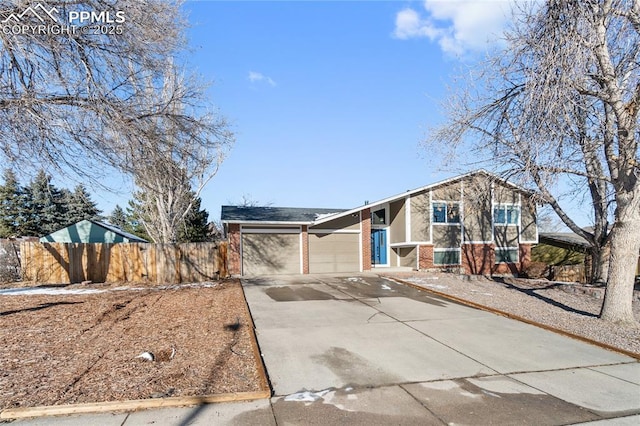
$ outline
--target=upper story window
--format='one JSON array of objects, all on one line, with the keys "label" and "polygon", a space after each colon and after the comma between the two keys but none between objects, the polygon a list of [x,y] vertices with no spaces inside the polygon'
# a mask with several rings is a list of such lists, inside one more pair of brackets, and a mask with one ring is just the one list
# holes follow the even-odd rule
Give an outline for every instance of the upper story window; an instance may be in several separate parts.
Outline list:
[{"label": "upper story window", "polygon": [[457,224],[460,223],[460,210],[459,203],[455,202],[451,202],[447,203],[443,202],[432,202],[433,222],[436,223],[453,223]]},{"label": "upper story window", "polygon": [[494,224],[499,225],[517,225],[519,220],[520,212],[520,206],[514,205],[498,205],[494,207]]},{"label": "upper story window", "polygon": [[386,210],[385,208],[372,212],[371,217],[371,221],[372,225],[385,225],[386,223]]}]

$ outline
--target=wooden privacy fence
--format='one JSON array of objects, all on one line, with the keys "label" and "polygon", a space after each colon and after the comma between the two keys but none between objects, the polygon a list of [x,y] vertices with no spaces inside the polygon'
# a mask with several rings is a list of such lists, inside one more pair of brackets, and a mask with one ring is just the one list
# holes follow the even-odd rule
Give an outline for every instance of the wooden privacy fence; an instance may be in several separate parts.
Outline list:
[{"label": "wooden privacy fence", "polygon": [[209,243],[159,244],[137,243],[91,244],[83,243],[46,243],[26,242],[21,244],[22,276],[23,280],[41,283],[77,283],[85,281],[100,282],[146,282],[162,284],[173,283],[208,281],[227,277],[227,242]]},{"label": "wooden privacy fence", "polygon": [[551,276],[550,278],[556,281],[586,283],[587,281],[585,274],[585,266],[582,262],[581,264],[569,265],[559,265],[551,267]]}]

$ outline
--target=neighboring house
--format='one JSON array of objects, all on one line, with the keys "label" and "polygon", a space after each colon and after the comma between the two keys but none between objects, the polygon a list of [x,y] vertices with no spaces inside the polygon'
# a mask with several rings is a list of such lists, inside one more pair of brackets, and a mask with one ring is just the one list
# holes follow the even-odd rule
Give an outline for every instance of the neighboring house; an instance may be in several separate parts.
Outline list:
[{"label": "neighboring house", "polygon": [[72,225],[66,227],[40,238],[40,242],[73,243],[146,243],[147,241],[132,234],[128,233],[113,225],[91,220],[83,220]]},{"label": "neighboring house", "polygon": [[480,170],[400,194],[349,210],[331,209],[223,206],[221,218],[229,241],[229,273],[241,275],[352,272],[367,271],[373,268],[408,267],[415,269],[452,269],[471,274],[518,274],[529,261],[531,245],[538,242],[535,205],[531,200],[530,192],[484,171]]},{"label": "neighboring house", "polygon": [[[587,240],[573,232],[559,232],[557,233],[540,233],[539,242],[551,246],[560,248],[571,251],[585,253],[585,260],[584,264],[585,274],[585,282],[590,282],[591,257],[588,252],[590,245]],[[639,257],[635,274],[636,276],[640,276],[640,255]],[[593,232],[593,228],[583,228],[589,232]],[[608,264],[603,267],[608,268]]]}]

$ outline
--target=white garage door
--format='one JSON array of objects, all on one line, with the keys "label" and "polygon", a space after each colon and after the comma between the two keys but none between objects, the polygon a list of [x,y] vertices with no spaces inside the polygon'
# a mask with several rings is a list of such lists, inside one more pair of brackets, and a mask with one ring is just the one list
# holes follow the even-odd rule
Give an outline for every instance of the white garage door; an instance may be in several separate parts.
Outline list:
[{"label": "white garage door", "polygon": [[359,233],[327,233],[323,234],[309,234],[309,273],[356,272],[360,271],[360,254]]},{"label": "white garage door", "polygon": [[287,230],[283,232],[277,232],[270,230],[262,230],[256,229],[246,230],[242,230],[242,275],[249,275],[295,274],[301,273],[300,235],[298,229]]}]

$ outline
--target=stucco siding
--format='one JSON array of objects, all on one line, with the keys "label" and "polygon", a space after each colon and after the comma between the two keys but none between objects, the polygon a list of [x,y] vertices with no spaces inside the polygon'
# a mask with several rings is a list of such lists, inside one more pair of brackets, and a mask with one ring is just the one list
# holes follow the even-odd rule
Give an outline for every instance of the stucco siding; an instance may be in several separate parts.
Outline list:
[{"label": "stucco siding", "polygon": [[432,196],[432,200],[449,201],[460,201],[461,197],[460,187],[460,182],[455,182],[433,189]]},{"label": "stucco siding", "polygon": [[464,235],[464,241],[469,242],[483,242],[492,241],[492,212],[491,183],[486,176],[480,175],[466,179],[463,184],[464,202],[463,213]]},{"label": "stucco siding", "polygon": [[410,197],[411,227],[411,241],[422,242],[426,242],[431,241],[430,229],[431,213],[431,209],[429,197],[429,193],[425,191]]},{"label": "stucco siding", "polygon": [[390,243],[406,242],[406,228],[405,205],[405,200],[403,199],[390,203],[389,211],[390,217]]},{"label": "stucco siding", "polygon": [[461,245],[461,229],[460,225],[433,225],[433,244],[435,248],[459,248]]},{"label": "stucco siding", "polygon": [[506,226],[497,225],[494,227],[495,243],[496,247],[518,247],[519,242],[518,235],[518,226]]},{"label": "stucco siding", "polygon": [[517,204],[519,201],[519,191],[509,187],[500,184],[494,181],[493,195],[493,199],[494,203],[499,204]]},{"label": "stucco siding", "polygon": [[309,230],[320,229],[332,229],[359,230],[359,223],[360,219],[359,214],[356,213],[354,214],[342,217],[319,224],[315,226],[310,227]]},{"label": "stucco siding", "polygon": [[402,247],[398,249],[398,254],[400,261],[400,265],[398,266],[405,267],[410,267],[414,269],[417,267],[417,247]]}]

